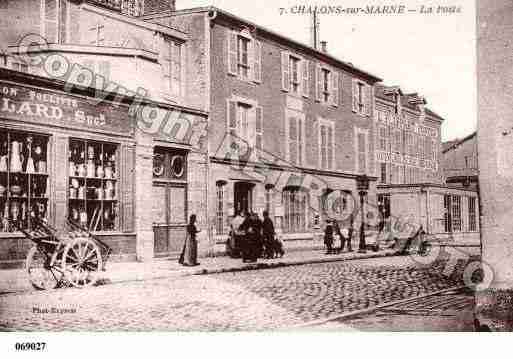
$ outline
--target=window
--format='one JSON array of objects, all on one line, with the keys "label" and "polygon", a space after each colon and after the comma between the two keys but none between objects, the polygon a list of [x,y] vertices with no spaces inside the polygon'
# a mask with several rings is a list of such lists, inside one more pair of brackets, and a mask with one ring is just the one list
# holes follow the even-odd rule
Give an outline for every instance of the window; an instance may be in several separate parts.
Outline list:
[{"label": "window", "polygon": [[262,44],[258,41],[254,40],[248,30],[244,29],[242,32],[230,31],[228,38],[228,73],[243,80],[258,82],[261,82],[261,60]]},{"label": "window", "polygon": [[91,231],[112,231],[118,229],[118,211],[119,191],[118,184],[119,180],[118,173],[118,146],[114,144],[77,139],[70,139],[69,170],[69,210],[68,214],[70,219]]},{"label": "window", "polygon": [[105,42],[104,34],[103,34],[105,26],[101,23],[97,23],[96,25],[88,29],[90,30],[92,40],[90,42],[91,45],[98,46],[104,46]]},{"label": "window", "polygon": [[453,208],[453,232],[461,232],[462,230],[462,223],[461,202],[461,197],[459,196],[453,196],[452,202]]},{"label": "window", "polygon": [[403,134],[401,130],[395,130],[394,132],[394,136],[393,151],[396,153],[402,153],[403,151]]},{"label": "window", "polygon": [[0,128],[0,216],[4,219],[0,221],[0,232],[14,232],[15,228],[9,223],[8,219],[17,223],[23,229],[33,229],[33,218],[48,220],[49,201],[50,189],[48,171],[48,137],[27,132],[18,132]]},{"label": "window", "polygon": [[367,143],[368,131],[366,130],[356,129],[356,155],[357,153],[356,160],[356,172],[362,174],[366,173],[368,169],[367,150]]},{"label": "window", "polygon": [[22,62],[14,61],[12,61],[11,64],[11,68],[16,71],[27,73],[29,73],[29,68],[27,64]]},{"label": "window", "polygon": [[122,13],[131,16],[135,17],[143,15],[143,4],[144,0],[123,0],[121,5],[122,9]]},{"label": "window", "polygon": [[309,61],[297,55],[286,52],[282,52],[282,89],[287,92],[290,92],[296,95],[302,95],[305,97],[309,97],[309,86],[310,82],[309,75]]},{"label": "window", "polygon": [[9,0],[0,0],[0,9],[8,9],[9,5]]},{"label": "window", "polygon": [[359,80],[353,79],[353,97],[352,106],[353,112],[363,115],[370,115],[371,101],[371,95],[370,86]]},{"label": "window", "polygon": [[216,235],[225,235],[225,200],[226,182],[222,181],[218,181],[216,184],[216,203],[217,201],[216,210]]},{"label": "window", "polygon": [[273,185],[266,185],[265,188],[265,199],[264,197],[265,203],[265,209],[271,216],[272,214],[272,208],[273,210],[272,202],[274,201],[272,201],[274,190],[274,189]]},{"label": "window", "polygon": [[68,28],[69,20],[69,15],[68,0],[41,0],[41,32],[40,30],[41,36],[45,38],[48,43],[64,43],[68,41],[67,36],[69,32]]},{"label": "window", "polygon": [[286,188],[283,192],[284,216],[284,223],[283,225],[285,233],[301,233],[306,231],[307,227],[307,217],[308,193],[300,188]]},{"label": "window", "polygon": [[380,126],[379,129],[379,150],[382,151],[388,151],[388,141],[387,128],[383,126]]},{"label": "window", "polygon": [[332,170],[334,167],[334,130],[335,126],[333,122],[328,120],[320,119],[319,130],[319,146],[320,164],[320,168],[324,170]]},{"label": "window", "polygon": [[337,107],[339,103],[339,95],[340,97],[339,88],[339,74],[334,70],[330,68],[318,64],[316,74],[317,78],[316,95],[316,100],[319,102],[331,105]]},{"label": "window", "polygon": [[458,232],[462,232],[462,224],[461,201],[461,196],[445,195],[444,198],[444,210],[445,208],[444,222],[445,232],[449,233]]},{"label": "window", "polygon": [[304,116],[298,115],[288,116],[288,128],[289,148],[288,146],[289,161],[294,165],[303,165],[304,161],[305,150],[305,146],[304,141],[305,141],[304,132]]},{"label": "window", "polygon": [[243,99],[234,98],[228,101],[228,127],[229,133],[233,136],[232,141],[236,143],[241,140],[246,143],[239,143],[239,147],[243,146],[252,148],[263,149],[263,133],[264,129],[263,118],[263,108],[255,103],[255,102]]},{"label": "window", "polygon": [[476,198],[474,197],[469,197],[468,199],[468,203],[469,223],[469,231],[472,232],[476,232],[477,230],[477,225],[476,204]]},{"label": "window", "polygon": [[182,82],[182,44],[169,39],[166,42],[166,48],[164,54],[163,61],[163,65],[165,88],[168,93],[173,97],[177,97],[181,96]]},{"label": "window", "polygon": [[382,184],[386,184],[387,182],[387,164],[385,163],[380,163],[380,181]]}]

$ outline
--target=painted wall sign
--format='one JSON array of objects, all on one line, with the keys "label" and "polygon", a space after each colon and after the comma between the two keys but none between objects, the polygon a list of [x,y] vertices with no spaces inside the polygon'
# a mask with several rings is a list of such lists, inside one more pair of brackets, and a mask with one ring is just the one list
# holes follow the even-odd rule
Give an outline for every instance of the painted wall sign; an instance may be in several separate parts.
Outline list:
[{"label": "painted wall sign", "polygon": [[418,124],[406,118],[399,115],[377,110],[375,118],[377,123],[383,124],[394,128],[413,132],[419,135],[435,138],[438,138],[438,130],[434,128]]},{"label": "painted wall sign", "polygon": [[376,151],[376,161],[381,162],[390,163],[398,165],[403,165],[425,169],[429,169],[435,171],[437,170],[437,165],[436,161],[421,159],[418,158],[400,154],[380,151]]},{"label": "painted wall sign", "polygon": [[18,85],[12,85],[0,81],[0,117],[16,120],[69,128],[75,128],[93,131],[130,135],[132,127],[128,114],[128,108],[122,107],[117,108],[112,104],[107,102],[91,103],[85,99],[64,94]]}]

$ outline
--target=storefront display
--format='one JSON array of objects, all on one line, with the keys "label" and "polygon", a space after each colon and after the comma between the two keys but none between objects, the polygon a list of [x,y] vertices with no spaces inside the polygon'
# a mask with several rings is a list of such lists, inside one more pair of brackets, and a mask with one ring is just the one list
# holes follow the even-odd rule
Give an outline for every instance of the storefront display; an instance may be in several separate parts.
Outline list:
[{"label": "storefront display", "polygon": [[118,145],[112,144],[71,138],[69,148],[69,215],[71,219],[92,231],[112,231],[118,229],[118,216],[117,163]]},{"label": "storefront display", "polygon": [[21,228],[32,229],[31,219],[35,217],[44,220],[48,220],[48,202],[49,198],[48,189],[49,176],[47,172],[48,144],[48,137],[27,132],[10,131],[0,127],[0,199],[1,219],[0,232],[14,232],[11,221],[17,221]]}]

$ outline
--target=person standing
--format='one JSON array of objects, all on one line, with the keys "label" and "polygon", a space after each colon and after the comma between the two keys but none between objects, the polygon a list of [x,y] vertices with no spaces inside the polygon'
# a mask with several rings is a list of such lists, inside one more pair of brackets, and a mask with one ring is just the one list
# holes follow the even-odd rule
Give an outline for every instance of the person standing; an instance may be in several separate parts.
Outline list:
[{"label": "person standing", "polygon": [[180,255],[179,263],[185,266],[196,266],[200,264],[197,261],[198,245],[197,238],[197,234],[202,231],[197,229],[196,224],[197,216],[194,214],[190,216],[189,224],[187,226],[187,233],[186,238],[182,252],[181,257]]},{"label": "person standing", "polygon": [[338,222],[337,220],[333,220],[333,229],[335,236],[338,236],[340,242],[340,246],[336,251],[337,254],[341,253],[344,249],[345,243],[345,238],[343,235]]},{"label": "person standing", "polygon": [[262,234],[265,250],[265,254],[266,258],[270,259],[274,258],[277,253],[275,249],[275,232],[274,225],[269,215],[268,211],[263,211],[263,217],[264,219],[262,225]]},{"label": "person standing", "polygon": [[253,236],[253,230],[251,217],[249,213],[246,213],[243,223],[240,225],[239,229],[241,234],[240,239],[240,245],[241,255],[243,262],[249,262],[251,259],[251,240]]},{"label": "person standing", "polygon": [[352,240],[354,232],[354,216],[355,215],[351,214],[350,219],[350,223],[348,231],[348,235],[347,242],[348,252],[353,252],[352,245]]},{"label": "person standing", "polygon": [[262,222],[257,214],[253,212],[251,216],[252,220],[253,235],[251,237],[251,254],[250,258],[252,262],[256,262],[260,258],[262,254]]},{"label": "person standing", "polygon": [[326,226],[324,236],[324,243],[327,249],[326,255],[327,253],[328,255],[333,253],[333,248],[332,250],[334,238],[333,235],[333,227],[331,222],[332,221],[328,219],[326,222]]},{"label": "person standing", "polygon": [[233,258],[241,258],[241,244],[243,235],[240,229],[241,226],[244,221],[244,217],[241,214],[241,212],[237,212],[231,223],[231,232],[228,249],[229,251],[229,256]]}]

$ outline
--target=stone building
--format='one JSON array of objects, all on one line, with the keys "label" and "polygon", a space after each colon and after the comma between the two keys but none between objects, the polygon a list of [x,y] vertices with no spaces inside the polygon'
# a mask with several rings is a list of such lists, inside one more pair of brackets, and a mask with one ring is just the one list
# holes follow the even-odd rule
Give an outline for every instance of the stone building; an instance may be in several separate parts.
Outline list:
[{"label": "stone building", "polygon": [[329,53],[297,42],[214,7],[207,7],[143,16],[144,20],[176,28],[188,33],[196,46],[204,51],[202,58],[195,58],[201,65],[196,76],[201,84],[207,83],[206,87],[196,86],[196,92],[208,100],[210,112],[209,141],[210,172],[209,193],[210,223],[219,251],[223,250],[228,235],[231,218],[238,212],[268,210],[274,218],[287,246],[311,246],[320,224],[326,215],[319,207],[320,197],[326,193],[339,192],[345,196],[356,195],[356,175],[367,174],[375,180],[373,102],[373,87],[380,79],[354,66],[334,58]]},{"label": "stone building", "polygon": [[[30,75],[14,78],[11,72],[5,72],[3,78],[3,101],[18,101],[40,109],[38,113],[20,112],[19,116],[10,113],[8,105],[0,114],[2,156],[12,157],[21,142],[25,151],[30,140],[41,138],[48,168],[48,204],[45,213],[49,222],[59,228],[63,227],[66,218],[77,219],[115,249],[115,258],[151,260],[155,257],[172,255],[181,250],[185,236],[185,226],[191,213],[197,214],[200,226],[207,227],[206,186],[207,180],[206,133],[207,117],[205,100],[194,95],[193,83],[186,80],[194,77],[194,49],[186,33],[171,27],[150,23],[122,14],[120,2],[110,1],[16,0],[2,3],[0,42],[4,51],[4,66]],[[22,177],[28,175],[24,166],[19,174],[10,173],[11,167],[2,179],[2,186],[7,189],[1,199],[3,217],[19,216],[19,201],[14,200],[10,176],[21,177],[21,193],[28,201],[30,189]],[[20,234],[8,226],[2,229],[2,260],[14,262],[23,258]],[[45,100],[52,101],[56,98],[65,99],[61,107],[55,110],[61,120],[42,124],[40,119]],[[75,89],[90,102],[101,104],[87,112],[79,106],[73,118],[67,117],[76,102]],[[127,170],[113,178],[105,179],[107,155],[111,177],[113,168]],[[106,196],[103,187],[107,181],[115,190],[115,195]],[[203,240],[201,251],[206,254],[210,247],[208,240]],[[37,92],[31,87],[44,82],[44,91]],[[117,111],[123,102],[134,106]],[[97,218],[112,217],[108,225]],[[25,204],[24,211],[30,211]]]},{"label": "stone building", "polygon": [[475,132],[462,139],[460,139],[443,143],[442,158],[443,175],[446,183],[452,185],[478,190],[478,163],[477,140],[477,132]]}]

